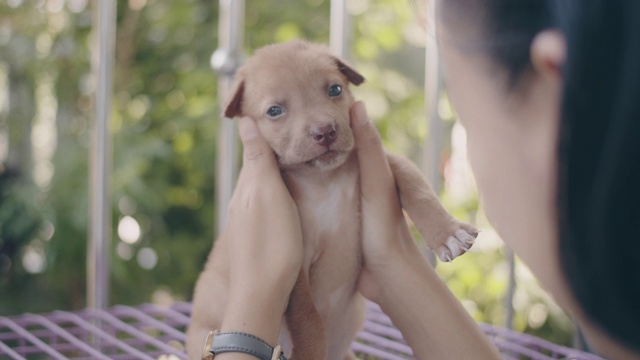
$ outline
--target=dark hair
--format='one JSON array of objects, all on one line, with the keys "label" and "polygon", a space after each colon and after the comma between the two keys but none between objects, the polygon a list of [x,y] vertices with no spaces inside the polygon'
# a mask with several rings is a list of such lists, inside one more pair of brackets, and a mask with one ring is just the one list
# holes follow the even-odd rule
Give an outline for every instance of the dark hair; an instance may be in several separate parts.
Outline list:
[{"label": "dark hair", "polygon": [[506,73],[511,84],[526,86],[522,79],[533,72],[530,60],[530,45],[538,32],[552,27],[563,32],[567,41],[567,61],[562,70],[564,82],[558,150],[558,179],[557,200],[559,220],[559,246],[561,265],[573,294],[588,317],[614,338],[634,350],[640,350],[640,223],[640,0],[486,0],[482,1],[446,0],[457,5],[450,13],[463,6],[476,6],[481,16],[483,35],[490,58]]}]

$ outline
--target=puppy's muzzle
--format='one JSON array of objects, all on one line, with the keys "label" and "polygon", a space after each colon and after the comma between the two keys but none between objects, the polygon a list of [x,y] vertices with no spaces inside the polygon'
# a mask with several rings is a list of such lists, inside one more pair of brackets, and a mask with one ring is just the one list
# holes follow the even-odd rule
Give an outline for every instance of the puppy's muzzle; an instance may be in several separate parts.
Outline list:
[{"label": "puppy's muzzle", "polygon": [[336,140],[337,136],[337,124],[330,124],[320,127],[312,128],[310,133],[312,138],[320,145],[324,146],[328,146],[332,144]]}]

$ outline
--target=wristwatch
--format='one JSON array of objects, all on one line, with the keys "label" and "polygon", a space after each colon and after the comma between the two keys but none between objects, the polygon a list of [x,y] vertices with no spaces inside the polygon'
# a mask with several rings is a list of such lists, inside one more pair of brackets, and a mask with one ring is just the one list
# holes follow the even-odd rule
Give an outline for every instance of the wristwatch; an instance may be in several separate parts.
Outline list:
[{"label": "wristwatch", "polygon": [[261,360],[287,360],[279,345],[274,348],[259,338],[253,335],[241,332],[229,332],[219,333],[217,330],[209,332],[203,351],[202,360],[210,360],[214,359],[215,355],[231,352],[237,352],[252,355]]}]

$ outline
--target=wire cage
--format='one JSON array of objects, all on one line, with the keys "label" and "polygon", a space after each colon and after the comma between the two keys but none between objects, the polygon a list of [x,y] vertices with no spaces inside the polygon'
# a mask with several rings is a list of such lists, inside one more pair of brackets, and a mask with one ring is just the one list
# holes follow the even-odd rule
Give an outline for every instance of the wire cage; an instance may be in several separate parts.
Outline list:
[{"label": "wire cage", "polygon": [[[191,303],[180,302],[168,307],[149,304],[133,307],[118,305],[105,310],[88,309],[74,312],[58,311],[42,315],[30,314],[8,317],[0,317],[0,359],[75,359],[79,360],[100,359],[138,359],[155,360],[186,359],[184,344],[186,338],[185,331],[190,319]],[[401,360],[414,358],[411,349],[404,341],[400,332],[375,303],[369,303],[363,328],[351,346],[359,359]],[[554,359],[603,360],[598,356],[548,342],[539,338],[503,328],[482,324],[483,331],[497,347],[505,359],[530,359],[537,360]]]}]

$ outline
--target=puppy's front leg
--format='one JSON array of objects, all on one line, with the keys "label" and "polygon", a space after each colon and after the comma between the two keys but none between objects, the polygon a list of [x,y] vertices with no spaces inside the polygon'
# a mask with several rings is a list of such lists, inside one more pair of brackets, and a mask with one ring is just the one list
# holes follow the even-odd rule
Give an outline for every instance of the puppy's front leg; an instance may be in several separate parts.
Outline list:
[{"label": "puppy's front leg", "polygon": [[309,279],[304,269],[301,269],[300,273],[293,288],[285,315],[286,322],[291,336],[292,348],[291,360],[325,360],[327,345],[323,321],[318,312],[313,301],[313,297],[309,284]]},{"label": "puppy's front leg", "polygon": [[478,233],[474,227],[468,224],[460,222],[453,218],[442,205],[437,196],[420,171],[410,160],[387,152],[387,159],[394,177],[402,206],[408,214],[422,235],[429,248],[435,252],[443,261],[449,261],[467,251],[472,245]]}]

